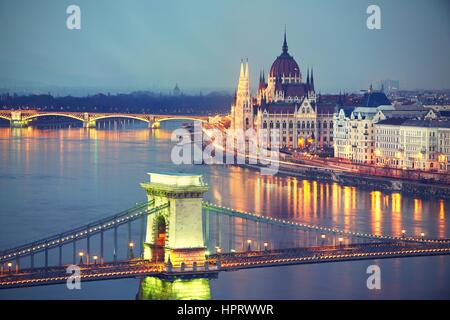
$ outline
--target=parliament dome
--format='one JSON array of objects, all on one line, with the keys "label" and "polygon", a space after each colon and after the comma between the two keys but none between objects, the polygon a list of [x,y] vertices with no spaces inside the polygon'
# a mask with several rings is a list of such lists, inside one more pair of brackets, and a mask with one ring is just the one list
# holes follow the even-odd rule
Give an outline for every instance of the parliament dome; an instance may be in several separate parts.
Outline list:
[{"label": "parliament dome", "polygon": [[272,77],[276,77],[276,78],[285,76],[286,77],[297,77],[301,78],[301,74],[299,66],[295,60],[288,52],[288,47],[286,39],[286,32],[284,35],[284,41],[282,49],[282,53],[273,63],[270,69],[269,76]]}]

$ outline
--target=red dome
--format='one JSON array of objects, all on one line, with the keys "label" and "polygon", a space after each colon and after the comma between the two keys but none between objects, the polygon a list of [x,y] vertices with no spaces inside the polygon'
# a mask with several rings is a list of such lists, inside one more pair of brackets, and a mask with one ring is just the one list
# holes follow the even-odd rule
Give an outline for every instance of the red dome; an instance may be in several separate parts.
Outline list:
[{"label": "red dome", "polygon": [[294,59],[288,52],[288,47],[286,37],[286,30],[284,36],[284,40],[282,48],[282,53],[274,62],[271,67],[269,75],[272,77],[280,77],[284,76],[291,77],[301,77],[300,69],[297,63]]},{"label": "red dome", "polygon": [[292,56],[290,56],[287,52],[283,52],[274,62],[272,65],[269,73],[271,77],[279,77],[283,76],[297,77],[301,77],[300,69],[297,63]]}]

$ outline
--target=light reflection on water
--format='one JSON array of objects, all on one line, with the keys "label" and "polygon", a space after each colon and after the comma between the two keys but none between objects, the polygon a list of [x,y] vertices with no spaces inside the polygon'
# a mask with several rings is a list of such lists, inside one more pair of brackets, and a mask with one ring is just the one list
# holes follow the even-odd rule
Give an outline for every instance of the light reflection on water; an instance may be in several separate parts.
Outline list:
[{"label": "light reflection on water", "polygon": [[[206,199],[219,205],[316,224],[341,227],[347,230],[398,235],[403,228],[410,234],[424,232],[431,237],[450,237],[447,215],[450,205],[448,201],[434,199],[430,200],[404,196],[398,193],[389,194],[377,191],[366,191],[354,187],[281,176],[261,176],[255,171],[235,167],[209,166],[173,166],[170,160],[171,130],[177,124],[169,124],[166,129],[154,130],[143,129],[123,130],[84,129],[80,128],[53,130],[0,128],[0,249],[51,233],[119,211],[145,199],[145,194],[138,184],[147,179],[146,171],[167,170],[202,173],[210,186]],[[384,290],[380,293],[367,292],[365,285],[365,268],[372,261],[251,270],[222,274],[210,284],[212,298],[284,298],[372,298],[377,297],[396,298],[443,296],[450,292],[439,284],[450,282],[449,257],[411,259],[378,261],[384,267],[383,272],[390,281],[386,285],[391,291]],[[17,297],[37,297],[70,298],[72,293],[55,287],[0,291],[0,298]],[[129,298],[136,294],[139,284],[137,280],[124,281],[108,281],[98,286],[117,291],[115,298]],[[81,298],[102,298],[101,293],[90,283]],[[284,286],[283,290],[275,288],[272,281]],[[416,289],[420,284],[424,289],[420,292]],[[415,278],[415,284],[411,284],[411,277]]]},{"label": "light reflection on water", "polygon": [[157,277],[145,277],[140,282],[139,291],[137,295],[137,300],[210,300],[211,298],[210,280],[207,278],[183,279],[161,279]]}]

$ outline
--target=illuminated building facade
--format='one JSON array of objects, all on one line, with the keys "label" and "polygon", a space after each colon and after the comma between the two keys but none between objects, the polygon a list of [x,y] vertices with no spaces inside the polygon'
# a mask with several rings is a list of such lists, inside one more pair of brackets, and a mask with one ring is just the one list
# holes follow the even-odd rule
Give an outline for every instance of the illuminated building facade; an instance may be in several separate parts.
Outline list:
[{"label": "illuminated building facade", "polygon": [[248,62],[241,61],[239,80],[235,100],[231,108],[232,129],[239,130],[255,129],[260,141],[260,145],[267,146],[273,145],[272,137],[277,137],[279,146],[283,148],[298,148],[311,147],[316,148],[331,147],[333,143],[333,118],[334,108],[318,105],[314,81],[314,73],[312,69],[307,71],[307,76],[305,82],[299,66],[295,59],[289,54],[287,41],[285,32],[281,54],[274,61],[267,76],[267,82],[265,73],[261,72],[256,97],[252,97],[251,91],[249,67]]},{"label": "illuminated building facade", "polygon": [[[410,119],[421,119],[430,120],[437,119],[437,114],[432,110],[416,105],[378,105],[381,103],[389,102],[386,97],[382,92],[374,92],[371,87],[363,99],[363,106],[353,107],[342,107],[334,116],[334,155],[336,158],[345,159],[355,163],[368,164],[379,164],[403,167],[404,165],[399,162],[400,156],[399,149],[401,129],[399,125]],[[376,126],[381,123],[382,127]],[[409,163],[412,168],[412,163]]]},{"label": "illuminated building facade", "polygon": [[373,129],[374,123],[379,120],[379,111],[384,108],[390,109],[392,106],[381,106],[377,108],[367,107],[357,107],[349,113],[342,109],[334,115],[334,136],[335,140],[334,149],[334,153],[335,157],[349,160],[358,163],[374,163],[373,153],[374,151],[374,134]]},{"label": "illuminated building facade", "polygon": [[422,120],[414,119],[407,120],[403,119],[387,119],[375,124],[376,144],[375,155],[377,164],[395,168],[427,170],[435,171],[448,172],[450,167],[449,163],[450,155],[450,122],[427,119]]}]

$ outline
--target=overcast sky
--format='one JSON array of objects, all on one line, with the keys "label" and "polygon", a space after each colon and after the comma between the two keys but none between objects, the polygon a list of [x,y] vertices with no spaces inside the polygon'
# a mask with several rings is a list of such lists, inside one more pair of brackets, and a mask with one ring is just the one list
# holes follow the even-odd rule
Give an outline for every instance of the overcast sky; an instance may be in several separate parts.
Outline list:
[{"label": "overcast sky", "polygon": [[[49,85],[127,89],[172,88],[177,82],[181,89],[213,88],[233,89],[236,85],[240,59],[248,56],[255,91],[260,69],[268,70],[276,56],[280,54],[284,27],[286,23],[289,48],[305,76],[307,66],[314,66],[316,88],[323,92],[351,91],[366,88],[372,82],[376,84],[383,79],[399,79],[401,88],[450,88],[450,0],[397,0],[393,1],[339,0],[284,1],[256,0],[252,1],[232,0],[210,1],[132,0],[128,1],[102,0],[1,0],[0,5],[0,86],[23,85]],[[66,9],[72,3],[81,7],[81,30],[67,30],[66,25]],[[381,9],[381,30],[368,30],[366,26],[368,4],[378,4]]]}]

